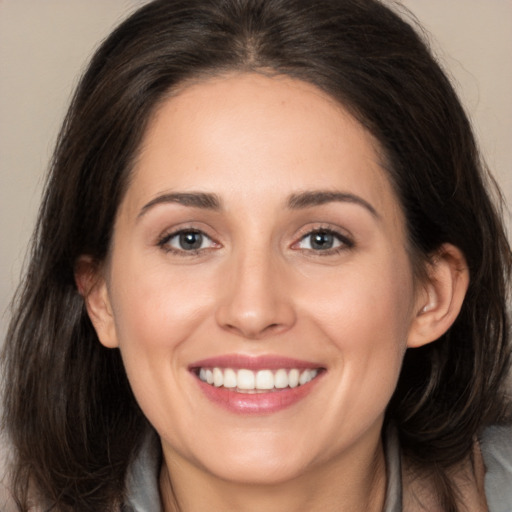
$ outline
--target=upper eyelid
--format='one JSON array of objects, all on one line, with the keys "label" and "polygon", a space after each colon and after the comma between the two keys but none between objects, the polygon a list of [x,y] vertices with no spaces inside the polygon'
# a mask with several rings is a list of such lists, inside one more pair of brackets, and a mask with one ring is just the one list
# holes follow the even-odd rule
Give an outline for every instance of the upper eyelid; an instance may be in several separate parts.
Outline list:
[{"label": "upper eyelid", "polygon": [[302,235],[302,238],[306,236],[310,235],[314,233],[324,232],[328,233],[344,238],[349,238],[349,235],[344,233],[341,231],[336,229],[330,228],[325,228],[319,227],[321,228],[314,228],[307,231]]},{"label": "upper eyelid", "polygon": [[209,238],[212,238],[212,236],[208,234],[205,230],[191,227],[187,228],[183,228],[173,229],[166,231],[163,232],[162,236],[167,236],[171,237],[176,236],[182,233],[196,233],[201,234]]},{"label": "upper eyelid", "polygon": [[165,230],[158,236],[157,241],[157,245],[162,246],[166,244],[171,240],[182,233],[198,233],[212,241],[215,245],[216,244],[220,245],[218,241],[204,230],[194,227],[180,227],[180,228]]},{"label": "upper eyelid", "polygon": [[216,238],[211,233],[212,229],[205,225],[201,222],[191,221],[189,222],[185,221],[161,230],[159,232],[158,238],[161,238],[178,234],[184,232],[193,232],[200,233],[212,239]]},{"label": "upper eyelid", "polygon": [[311,236],[317,233],[326,233],[331,235],[338,239],[341,242],[345,244],[350,244],[352,246],[353,242],[349,237],[335,231],[325,230],[315,230],[313,231],[308,233],[301,237],[298,241],[299,242],[310,236]]},{"label": "upper eyelid", "polygon": [[320,232],[327,232],[340,237],[342,239],[350,240],[354,241],[354,237],[350,231],[344,228],[323,223],[319,223],[313,227],[309,226],[301,228],[296,236],[298,241],[309,235],[313,233]]}]

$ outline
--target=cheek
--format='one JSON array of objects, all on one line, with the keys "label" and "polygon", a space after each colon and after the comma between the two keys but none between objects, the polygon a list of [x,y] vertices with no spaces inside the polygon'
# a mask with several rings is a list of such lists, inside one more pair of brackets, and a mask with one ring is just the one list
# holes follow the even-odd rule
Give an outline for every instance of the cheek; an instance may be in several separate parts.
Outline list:
[{"label": "cheek", "polygon": [[[350,338],[367,338],[365,343],[371,343],[378,338],[390,337],[396,340],[402,339],[409,327],[414,296],[413,280],[407,262],[380,261],[377,265],[368,264],[348,266],[331,275],[329,279],[324,279],[322,285],[308,301],[310,308],[314,308],[320,324],[332,331],[334,337],[346,338],[345,334]],[[370,334],[374,330],[376,336],[365,337],[364,333]]]},{"label": "cheek", "polygon": [[114,295],[112,299],[118,340],[122,350],[127,349],[129,345],[138,345],[141,350],[164,348],[168,349],[179,344],[187,335],[212,301],[211,280],[197,272],[184,271],[179,269],[171,269],[162,261],[152,262],[142,258],[135,259],[116,266],[116,273],[112,277]]},{"label": "cheek", "polygon": [[412,274],[409,270],[408,260],[400,257],[395,261],[390,258],[381,260],[377,265],[367,265],[355,266],[341,270],[336,277],[324,282],[323,293],[317,293],[308,300],[310,317],[317,327],[330,342],[332,351],[343,368],[343,376],[349,378],[352,383],[365,388],[373,385],[376,389],[384,384],[389,388],[386,392],[394,388],[406,347],[408,333],[413,317],[414,290]]},{"label": "cheek", "polygon": [[146,416],[157,430],[164,431],[168,422],[175,423],[179,421],[180,412],[186,407],[188,390],[184,385],[183,377],[186,370],[186,348],[204,319],[205,311],[210,308],[211,296],[207,289],[197,286],[206,280],[196,273],[193,283],[186,272],[170,272],[163,263],[148,264],[147,260],[126,257],[116,265],[115,271],[111,276],[112,304],[119,347],[130,385],[138,403]]},{"label": "cheek", "polygon": [[115,270],[111,275],[111,298],[118,344],[130,383],[143,410],[148,402],[151,407],[158,405],[157,395],[162,392],[162,400],[169,387],[179,386],[179,377],[184,367],[184,353],[189,341],[203,322],[207,311],[211,310],[212,295],[209,287],[204,285],[210,280],[200,274],[175,270],[171,272],[164,262],[149,263],[147,258],[130,257],[126,252],[126,258],[118,258]]}]

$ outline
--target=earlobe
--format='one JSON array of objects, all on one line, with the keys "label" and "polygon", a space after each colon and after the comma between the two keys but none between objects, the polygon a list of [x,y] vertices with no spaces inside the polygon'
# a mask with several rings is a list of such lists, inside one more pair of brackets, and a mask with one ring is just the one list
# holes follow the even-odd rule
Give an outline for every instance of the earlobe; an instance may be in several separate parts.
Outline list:
[{"label": "earlobe", "polygon": [[443,244],[429,264],[427,282],[423,283],[423,288],[418,297],[416,313],[410,328],[407,346],[411,348],[423,346],[440,338],[451,326],[457,317],[461,309],[469,283],[469,272],[465,258],[461,251],[451,244]]},{"label": "earlobe", "polygon": [[114,348],[118,347],[114,318],[108,292],[107,282],[98,264],[89,256],[81,256],[78,260],[75,266],[75,280],[78,291],[84,300],[89,317],[96,331],[99,340],[106,348]]}]

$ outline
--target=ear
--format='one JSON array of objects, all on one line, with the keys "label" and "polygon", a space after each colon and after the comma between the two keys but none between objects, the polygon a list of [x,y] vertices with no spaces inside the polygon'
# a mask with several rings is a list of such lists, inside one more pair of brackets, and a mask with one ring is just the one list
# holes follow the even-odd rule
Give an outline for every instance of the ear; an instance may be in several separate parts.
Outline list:
[{"label": "ear", "polygon": [[435,254],[428,266],[428,276],[419,293],[416,304],[416,313],[410,328],[407,346],[411,348],[422,346],[438,339],[449,329],[457,317],[461,309],[469,283],[469,272],[465,258],[461,251],[451,244],[443,244]]},{"label": "ear", "polygon": [[106,348],[117,348],[118,344],[113,314],[108,291],[107,282],[101,267],[92,257],[84,255],[78,258],[75,267],[75,280],[78,291],[84,300],[89,317],[96,331],[99,340]]}]

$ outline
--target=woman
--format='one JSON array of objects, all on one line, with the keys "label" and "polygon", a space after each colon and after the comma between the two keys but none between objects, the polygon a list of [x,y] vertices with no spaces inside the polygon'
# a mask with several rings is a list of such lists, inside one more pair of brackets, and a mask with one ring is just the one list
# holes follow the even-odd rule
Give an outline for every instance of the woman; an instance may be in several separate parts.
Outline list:
[{"label": "woman", "polygon": [[412,28],[376,1],[226,0],[152,1],[123,23],[97,51],[76,92],[55,152],[25,282],[9,332],[4,357],[6,381],[4,423],[13,448],[13,472],[8,485],[19,509],[172,511],[231,510],[497,510],[508,505],[506,459],[511,456],[508,419],[505,387],[510,355],[507,303],[511,254],[497,210],[491,201],[470,126],[450,84]]}]

